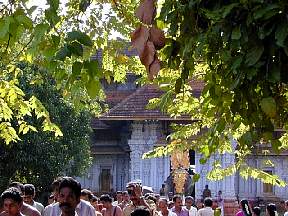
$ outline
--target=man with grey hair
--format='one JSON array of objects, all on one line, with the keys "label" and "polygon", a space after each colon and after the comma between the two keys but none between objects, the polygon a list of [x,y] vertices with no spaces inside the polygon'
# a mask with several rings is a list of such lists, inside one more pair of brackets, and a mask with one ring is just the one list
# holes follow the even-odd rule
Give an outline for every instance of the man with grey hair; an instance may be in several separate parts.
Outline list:
[{"label": "man with grey hair", "polygon": [[161,198],[161,196],[158,202],[158,207],[159,211],[158,213],[162,216],[177,216],[176,213],[173,212],[168,209],[168,200],[165,198]]}]

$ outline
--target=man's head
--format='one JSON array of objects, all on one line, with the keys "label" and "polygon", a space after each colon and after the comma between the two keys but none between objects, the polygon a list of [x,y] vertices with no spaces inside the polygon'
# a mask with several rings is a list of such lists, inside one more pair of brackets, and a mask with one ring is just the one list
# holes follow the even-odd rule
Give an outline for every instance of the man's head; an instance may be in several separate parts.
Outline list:
[{"label": "man's head", "polygon": [[74,213],[77,206],[80,201],[81,191],[81,187],[80,183],[71,177],[63,177],[59,185],[59,197],[58,195],[59,206],[64,214],[69,214]]},{"label": "man's head", "polygon": [[123,191],[122,193],[122,197],[124,202],[128,202],[130,199],[130,198],[127,191]]},{"label": "man's head", "polygon": [[190,196],[186,196],[185,199],[185,205],[189,210],[191,207],[194,203],[194,198]]},{"label": "man's head", "polygon": [[100,200],[100,201],[102,204],[104,208],[110,208],[112,204],[112,198],[107,194],[103,194],[105,195],[101,195]]},{"label": "man's head", "polygon": [[22,195],[24,192],[24,185],[22,183],[18,182],[13,182],[9,184],[9,188],[12,187],[13,187],[17,188],[20,192]]},{"label": "man's head", "polygon": [[35,196],[35,189],[34,185],[30,184],[25,184],[24,186],[23,201],[28,204],[31,205],[33,205],[33,200]]},{"label": "man's head", "polygon": [[218,192],[219,197],[221,194],[222,196],[222,191],[220,189]]},{"label": "man's head", "polygon": [[86,189],[82,189],[81,192],[80,200],[81,199],[89,202],[92,198],[92,192],[90,190]]},{"label": "man's head", "polygon": [[206,197],[204,200],[204,206],[207,207],[212,207],[213,203],[212,199],[210,197]]},{"label": "man's head", "polygon": [[[129,182],[126,187],[131,201],[135,204],[137,204],[137,202],[139,202],[138,192],[142,193],[140,192],[142,191],[142,187],[141,183],[135,182]],[[137,190],[137,194],[136,192]]]},{"label": "man's head", "polygon": [[205,185],[205,189],[208,189],[208,185]]},{"label": "man's head", "polygon": [[118,202],[118,203],[122,201],[123,199],[122,195],[122,191],[117,191],[116,194],[116,199]]},{"label": "man's head", "polygon": [[96,209],[98,209],[98,206],[99,198],[93,195],[92,194],[92,198],[90,200],[90,204]]},{"label": "man's head", "polygon": [[8,215],[9,216],[15,216],[20,214],[20,210],[22,206],[23,202],[22,195],[21,197],[21,193],[17,188],[13,187],[10,187],[1,194],[1,198],[3,201],[3,206],[4,210]]},{"label": "man's head", "polygon": [[168,209],[168,200],[165,198],[160,198],[158,204],[158,206],[160,210],[164,210]]},{"label": "man's head", "polygon": [[180,195],[175,195],[173,198],[173,200],[175,208],[178,208],[182,206],[182,199]]}]

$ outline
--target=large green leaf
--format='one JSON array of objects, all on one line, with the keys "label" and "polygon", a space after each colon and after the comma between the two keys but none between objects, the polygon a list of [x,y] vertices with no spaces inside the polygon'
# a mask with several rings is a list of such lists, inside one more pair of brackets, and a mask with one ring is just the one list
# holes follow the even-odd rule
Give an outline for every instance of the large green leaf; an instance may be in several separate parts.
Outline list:
[{"label": "large green leaf", "polygon": [[264,46],[261,44],[260,44],[257,46],[252,47],[249,51],[248,49],[245,62],[248,66],[250,66],[254,65],[258,62],[262,55],[264,51]]},{"label": "large green leaf", "polygon": [[83,56],[83,48],[81,44],[76,41],[73,41],[72,43],[67,46],[70,52],[76,56]]},{"label": "large green leaf", "polygon": [[69,41],[73,41],[75,40],[86,46],[93,46],[93,42],[92,41],[88,35],[80,31],[72,31],[67,33],[67,37],[66,40]]},{"label": "large green leaf", "polygon": [[88,61],[84,61],[84,67],[87,71],[90,77],[93,78],[95,77],[102,78],[103,74],[99,71],[101,71],[101,69],[99,65],[98,61],[92,60]]},{"label": "large green leaf", "polygon": [[101,85],[99,80],[95,79],[90,79],[86,84],[86,88],[88,93],[90,97],[91,98],[95,98],[99,92],[101,88]]},{"label": "large green leaf", "polygon": [[237,26],[233,29],[231,38],[234,40],[239,40],[241,37],[241,33],[240,26]]},{"label": "large green leaf", "polygon": [[275,99],[271,97],[266,97],[268,98],[263,98],[260,103],[261,107],[261,108],[263,111],[267,116],[271,117],[271,118],[276,116],[276,104]]},{"label": "large green leaf", "polygon": [[288,35],[288,26],[286,22],[280,22],[282,23],[278,24],[275,34],[275,37],[277,45],[282,46],[280,47],[285,47],[285,46],[284,42]]},{"label": "large green leaf", "polygon": [[10,20],[13,18],[7,17],[3,18],[5,19],[0,19],[0,39],[3,38],[8,34],[9,30]]},{"label": "large green leaf", "polygon": [[67,48],[69,47],[65,46],[61,48],[56,54],[56,59],[63,61],[64,61],[66,57],[71,57],[71,51]]}]

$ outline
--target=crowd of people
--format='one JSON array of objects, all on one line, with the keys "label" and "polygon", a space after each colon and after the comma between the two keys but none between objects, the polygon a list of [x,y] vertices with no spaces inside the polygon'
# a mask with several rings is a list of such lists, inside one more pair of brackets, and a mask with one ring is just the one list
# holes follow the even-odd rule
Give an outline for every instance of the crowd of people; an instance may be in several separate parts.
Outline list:
[{"label": "crowd of people", "polygon": [[[45,208],[41,203],[34,201],[35,193],[35,187],[30,184],[22,184],[18,182],[12,183],[1,195],[2,206],[0,206],[0,216],[65,216],[218,216],[223,215],[223,208],[219,207],[213,210],[213,200],[208,196],[212,194],[208,190],[208,185],[203,196],[203,206],[196,206],[193,197],[189,196],[184,197],[179,195],[175,195],[167,199],[162,193],[156,194],[151,191],[144,191],[140,182],[131,182],[127,184],[126,191],[117,191],[115,200],[108,194],[104,194],[99,197],[95,196],[90,190],[81,188],[80,182],[71,177],[62,177],[55,180],[52,184],[53,191],[48,199],[49,203]],[[240,200],[240,211],[234,216],[260,216],[261,212],[260,207],[255,207],[251,209],[247,200]],[[268,204],[266,210],[266,216],[278,216],[275,204]],[[287,211],[284,216],[288,216],[288,201],[286,203]]]}]

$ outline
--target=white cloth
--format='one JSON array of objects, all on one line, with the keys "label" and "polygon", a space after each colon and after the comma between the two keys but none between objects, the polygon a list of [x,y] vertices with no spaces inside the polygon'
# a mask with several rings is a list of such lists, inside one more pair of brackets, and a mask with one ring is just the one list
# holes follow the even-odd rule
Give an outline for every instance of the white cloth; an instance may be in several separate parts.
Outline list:
[{"label": "white cloth", "polygon": [[191,207],[189,210],[186,206],[184,208],[188,210],[189,212],[189,216],[197,216],[197,208],[196,208],[192,206]]},{"label": "white cloth", "polygon": [[56,203],[52,203],[48,205],[44,208],[43,216],[51,216],[52,215],[53,205]]},{"label": "white cloth", "polygon": [[41,214],[42,216],[44,212],[44,207],[41,203],[34,201],[33,202],[32,207],[36,208]]},{"label": "white cloth", "polygon": [[[169,210],[168,212],[168,216],[177,216],[177,214]],[[161,211],[158,212],[159,216],[163,216]]]},{"label": "white cloth", "polygon": [[[82,200],[81,199],[79,203],[76,208],[77,209],[75,209],[78,215],[79,216],[96,216],[96,212],[94,208],[89,202]],[[49,216],[59,216],[61,214],[61,210],[59,206],[59,203],[57,203],[53,205],[52,210]]]},{"label": "white cloth", "polygon": [[284,214],[284,216],[288,216],[288,212],[287,210]]},{"label": "white cloth", "polygon": [[214,216],[214,212],[212,208],[210,207],[204,207],[206,208],[199,209],[197,213],[197,216]]}]

